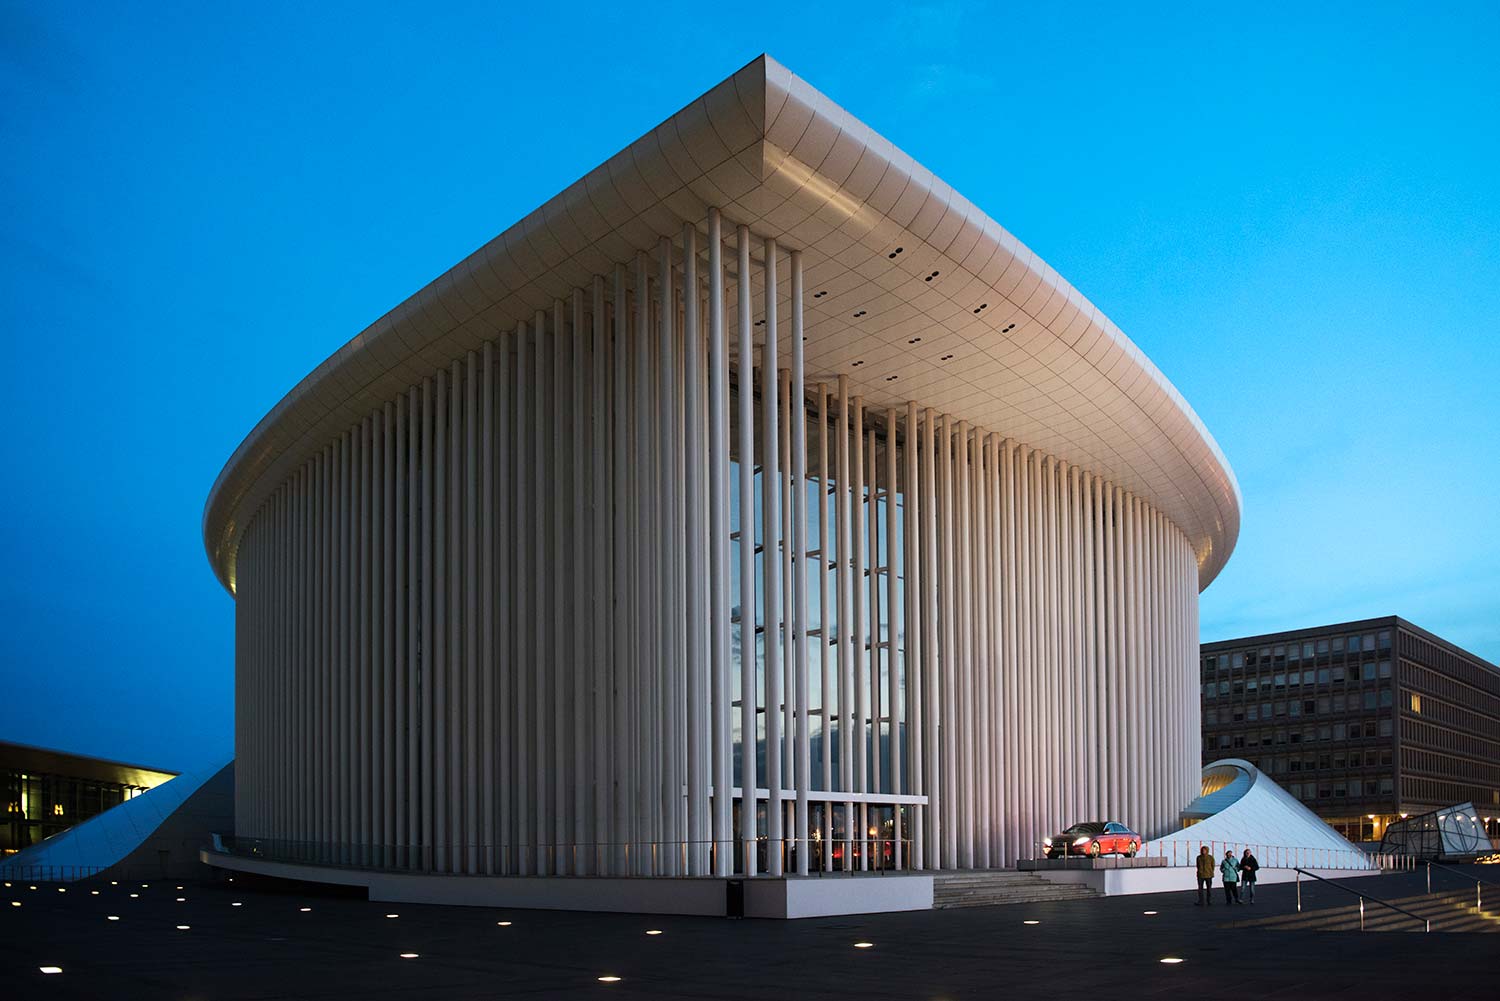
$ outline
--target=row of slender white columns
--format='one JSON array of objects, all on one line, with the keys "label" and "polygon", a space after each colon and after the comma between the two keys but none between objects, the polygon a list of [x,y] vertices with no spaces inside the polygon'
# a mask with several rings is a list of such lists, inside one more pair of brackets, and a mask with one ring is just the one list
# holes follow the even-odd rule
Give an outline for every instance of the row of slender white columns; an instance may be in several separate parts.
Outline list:
[{"label": "row of slender white columns", "polygon": [[841,867],[987,867],[1032,855],[1044,834],[1079,819],[1119,819],[1149,834],[1167,830],[1197,789],[1196,558],[1182,534],[1148,504],[1093,474],[912,401],[901,409],[870,409],[843,377],[811,387],[805,381],[802,259],[710,213],[705,254],[693,225],[426,378],[316,454],[254,514],[240,542],[237,582],[237,814],[239,831],[314,860],[468,873],[723,875]]}]

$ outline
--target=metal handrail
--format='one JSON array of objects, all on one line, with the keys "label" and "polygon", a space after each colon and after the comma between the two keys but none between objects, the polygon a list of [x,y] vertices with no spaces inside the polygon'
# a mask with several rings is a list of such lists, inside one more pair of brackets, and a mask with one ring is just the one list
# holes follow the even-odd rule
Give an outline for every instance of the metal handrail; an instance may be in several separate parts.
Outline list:
[{"label": "metal handrail", "polygon": [[1500,886],[1500,882],[1469,874],[1450,866],[1426,860],[1427,892],[1430,896],[1432,892],[1431,875],[1432,866],[1436,865],[1440,869],[1445,870],[1475,881],[1476,907],[1482,909],[1482,895],[1481,884],[1487,883],[1491,885]]},{"label": "metal handrail", "polygon": [[1357,896],[1359,900],[1360,930],[1365,930],[1365,912],[1364,903],[1366,898],[1410,918],[1423,922],[1425,931],[1430,934],[1430,920],[1382,899],[1368,895],[1335,880],[1331,880],[1300,868],[1293,869],[1298,875],[1296,883],[1296,908],[1298,913],[1302,912],[1300,877],[1305,875]]}]

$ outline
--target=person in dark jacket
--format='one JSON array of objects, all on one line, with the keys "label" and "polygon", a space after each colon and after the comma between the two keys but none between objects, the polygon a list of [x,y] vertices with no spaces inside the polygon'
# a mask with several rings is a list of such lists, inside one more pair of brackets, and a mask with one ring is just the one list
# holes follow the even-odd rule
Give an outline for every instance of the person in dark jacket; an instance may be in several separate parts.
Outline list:
[{"label": "person in dark jacket", "polygon": [[1212,888],[1215,869],[1215,862],[1208,845],[1202,845],[1199,855],[1196,860],[1196,870],[1198,894],[1198,899],[1195,906],[1212,906]]},{"label": "person in dark jacket", "polygon": [[1226,850],[1224,858],[1219,867],[1221,871],[1226,904],[1235,903],[1241,903],[1239,896],[1239,865],[1231,850]]},{"label": "person in dark jacket", "polygon": [[1248,903],[1253,904],[1259,864],[1251,850],[1247,847],[1244,851],[1239,864],[1241,881],[1243,888],[1242,892]]}]

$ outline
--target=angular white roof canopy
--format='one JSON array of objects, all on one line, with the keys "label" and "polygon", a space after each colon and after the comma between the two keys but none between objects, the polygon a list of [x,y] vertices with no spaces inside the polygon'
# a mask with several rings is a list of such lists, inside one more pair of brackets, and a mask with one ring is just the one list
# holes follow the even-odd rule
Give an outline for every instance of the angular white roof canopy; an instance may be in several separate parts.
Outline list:
[{"label": "angular white roof canopy", "polygon": [[316,451],[419,380],[590,282],[694,222],[705,232],[708,207],[720,207],[728,225],[742,224],[804,254],[808,383],[849,375],[852,390],[874,408],[904,408],[909,399],[1016,439],[1104,477],[1153,503],[1184,532],[1197,553],[1202,589],[1220,572],[1238,537],[1241,498],[1235,476],[1210,433],[1171,383],[1109,319],[1013,236],[938,178],[774,60],[762,55],[473,253],[363,331],[301,381],[245,438],[217,479],[204,509],[203,536],[214,571],[232,592],[238,537],[260,503]]}]

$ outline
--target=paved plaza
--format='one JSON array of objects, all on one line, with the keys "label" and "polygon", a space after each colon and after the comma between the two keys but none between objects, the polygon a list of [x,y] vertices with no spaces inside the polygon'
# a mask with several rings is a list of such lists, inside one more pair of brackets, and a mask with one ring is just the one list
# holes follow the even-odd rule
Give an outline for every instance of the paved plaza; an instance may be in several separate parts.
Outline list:
[{"label": "paved plaza", "polygon": [[[97,882],[67,885],[16,883],[0,891],[0,998],[268,999],[272,998],[379,999],[608,997],[766,999],[835,997],[925,999],[1072,997],[1274,998],[1468,997],[1500,967],[1500,934],[1285,931],[1230,926],[1230,922],[1294,912],[1294,886],[1266,886],[1254,907],[1197,909],[1191,892],[789,922],[617,915],[383,904],[310,886],[245,882]],[[1350,881],[1389,900],[1423,892],[1420,873]],[[1303,885],[1304,908],[1327,908],[1353,901],[1332,888]],[[1445,874],[1442,888],[1457,890],[1460,877]]]}]

